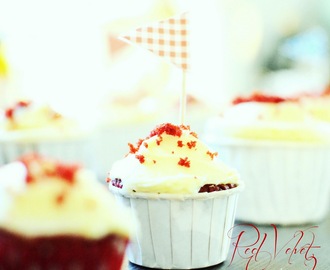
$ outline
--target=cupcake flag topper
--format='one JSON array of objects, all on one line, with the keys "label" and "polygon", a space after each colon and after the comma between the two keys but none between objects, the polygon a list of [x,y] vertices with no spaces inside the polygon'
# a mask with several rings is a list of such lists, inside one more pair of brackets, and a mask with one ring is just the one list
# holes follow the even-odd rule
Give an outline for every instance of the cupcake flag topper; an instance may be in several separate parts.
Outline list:
[{"label": "cupcake flag topper", "polygon": [[187,30],[188,22],[187,13],[180,14],[181,15],[160,21],[148,26],[138,28],[131,33],[118,37],[123,41],[137,44],[159,56],[168,60],[183,71],[182,86],[180,105],[180,118],[181,124],[183,124],[186,107],[186,72],[189,67],[188,38],[188,28]]}]

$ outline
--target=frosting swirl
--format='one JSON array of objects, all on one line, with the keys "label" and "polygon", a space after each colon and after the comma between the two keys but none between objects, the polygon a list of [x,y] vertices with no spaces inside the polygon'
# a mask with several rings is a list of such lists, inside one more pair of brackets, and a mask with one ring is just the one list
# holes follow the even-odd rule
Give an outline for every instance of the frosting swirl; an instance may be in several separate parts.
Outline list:
[{"label": "frosting swirl", "polygon": [[235,171],[228,167],[217,157],[217,153],[209,149],[207,145],[200,141],[195,133],[191,131],[188,126],[177,126],[167,123],[159,126],[151,132],[148,137],[138,142],[136,146],[130,145],[130,152],[125,158],[114,163],[109,173],[108,181],[112,184],[120,187],[123,191],[128,192],[163,193],[182,194],[196,194],[203,185],[208,184],[238,183],[238,176]]}]

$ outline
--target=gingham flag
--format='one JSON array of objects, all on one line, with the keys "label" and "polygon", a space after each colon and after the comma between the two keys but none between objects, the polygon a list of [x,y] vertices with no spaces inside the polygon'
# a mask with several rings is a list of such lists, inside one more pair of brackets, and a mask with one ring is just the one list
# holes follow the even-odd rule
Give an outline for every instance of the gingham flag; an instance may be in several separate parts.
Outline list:
[{"label": "gingham flag", "polygon": [[187,24],[188,26],[187,13],[184,13],[179,16],[160,21],[149,26],[138,28],[134,32],[118,37],[122,40],[138,44],[143,47],[160,56],[168,59],[177,66],[183,70],[187,70],[189,66],[188,41],[187,39],[188,35]]}]

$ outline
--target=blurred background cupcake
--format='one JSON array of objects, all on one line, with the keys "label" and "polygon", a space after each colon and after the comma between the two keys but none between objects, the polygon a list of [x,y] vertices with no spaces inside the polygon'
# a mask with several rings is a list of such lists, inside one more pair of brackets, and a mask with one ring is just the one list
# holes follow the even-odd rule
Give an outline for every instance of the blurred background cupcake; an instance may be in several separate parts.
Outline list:
[{"label": "blurred background cupcake", "polygon": [[95,174],[75,163],[62,162],[58,160],[33,153],[30,153],[22,156],[16,161],[7,164],[0,167],[0,193],[2,202],[0,209],[0,264],[3,269],[104,269],[117,270],[121,269],[125,253],[125,248],[133,231],[132,223],[128,210],[117,204],[104,185],[98,182]]},{"label": "blurred background cupcake", "polygon": [[[256,89],[261,89],[264,94],[286,97],[301,93],[321,93],[330,83],[330,64],[329,43],[330,31],[329,0],[311,1],[307,0],[251,1],[236,0],[228,1],[212,0],[208,1],[146,0],[138,2],[133,0],[94,0],[68,1],[62,0],[46,2],[41,0],[26,1],[12,0],[0,2],[0,108],[5,110],[24,97],[46,104],[65,117],[74,118],[87,125],[97,125],[92,148],[88,158],[93,160],[93,166],[102,180],[113,161],[123,156],[127,148],[126,142],[139,137],[160,122],[179,123],[178,103],[182,84],[182,72],[175,66],[141,48],[127,44],[118,39],[119,35],[184,12],[189,12],[189,40],[191,69],[186,73],[187,112],[185,123],[201,134],[206,119],[216,116],[236,95],[247,96]],[[303,102],[315,115],[327,110],[325,102],[307,98]],[[292,104],[282,109],[290,111],[297,116],[299,109]],[[69,158],[73,152],[63,154],[61,148],[63,141],[56,148],[64,159]],[[298,125],[306,134],[297,134],[298,138],[311,135],[311,130]],[[75,139],[79,144],[84,140],[80,137]],[[84,153],[79,153],[79,160],[84,158]],[[306,122],[316,126],[312,120]],[[312,104],[318,104],[316,110]]]},{"label": "blurred background cupcake", "polygon": [[239,203],[237,218],[240,220],[264,224],[281,224],[285,225],[311,223],[319,222],[326,217],[329,210],[329,194],[330,185],[329,181],[330,173],[329,165],[330,159],[330,125],[316,118],[309,111],[305,109],[297,98],[287,98],[256,93],[249,96],[235,98],[232,104],[227,107],[221,115],[208,121],[204,134],[205,140],[214,148],[221,152],[221,156],[228,164],[237,168],[247,187]]},{"label": "blurred background cupcake", "polygon": [[0,162],[3,164],[14,161],[21,155],[29,152],[33,152],[43,154],[66,161],[80,162],[85,166],[92,167],[92,157],[90,156],[93,131],[92,127],[85,123],[82,123],[75,119],[62,115],[47,104],[29,100],[22,99],[6,107],[1,111],[0,132],[0,141],[1,153]]}]

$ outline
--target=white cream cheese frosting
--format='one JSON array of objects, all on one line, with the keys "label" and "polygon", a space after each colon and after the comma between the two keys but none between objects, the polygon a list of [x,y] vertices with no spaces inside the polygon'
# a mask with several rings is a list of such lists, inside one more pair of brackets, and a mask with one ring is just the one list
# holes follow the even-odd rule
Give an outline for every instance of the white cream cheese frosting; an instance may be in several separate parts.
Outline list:
[{"label": "white cream cheese frosting", "polygon": [[0,194],[2,202],[0,206],[0,228],[21,235],[29,237],[45,236],[68,235],[79,236],[91,239],[97,239],[113,233],[125,236],[129,236],[131,232],[132,221],[127,210],[117,204],[108,189],[96,179],[93,173],[84,169],[80,168],[75,171],[72,180],[68,181],[63,177],[70,174],[70,170],[65,167],[61,166],[62,175],[51,175],[47,176],[49,168],[54,165],[50,162],[43,167],[44,172],[39,171],[38,165],[31,165],[30,170],[35,170],[35,180],[30,181],[27,175],[27,170],[25,165],[21,162],[17,161],[0,168]]},{"label": "white cream cheese frosting", "polygon": [[212,143],[224,138],[258,140],[280,141],[301,142],[306,142],[319,143],[330,142],[330,129],[329,125],[313,117],[304,107],[300,102],[294,101],[285,101],[277,103],[252,101],[250,102],[244,102],[227,107],[219,116],[211,118],[206,124],[204,135],[206,141]]},{"label": "white cream cheese frosting", "polygon": [[109,173],[109,186],[114,181],[120,179],[122,184],[121,189],[125,192],[157,193],[178,194],[197,194],[202,186],[206,184],[223,184],[230,183],[237,184],[239,180],[238,174],[232,169],[225,165],[219,158],[216,153],[209,149],[208,146],[198,139],[196,134],[190,131],[189,127],[181,126],[176,126],[169,124],[164,124],[159,126],[145,139],[139,141],[137,147],[131,145],[131,151],[126,157],[114,163]]},{"label": "white cream cheese frosting", "polygon": [[2,113],[0,120],[0,141],[25,141],[23,142],[46,140],[54,140],[76,138],[87,134],[91,131],[87,126],[71,118],[65,117],[53,109],[47,104],[40,103],[29,101],[22,101],[17,102],[11,106],[8,106]]}]

